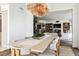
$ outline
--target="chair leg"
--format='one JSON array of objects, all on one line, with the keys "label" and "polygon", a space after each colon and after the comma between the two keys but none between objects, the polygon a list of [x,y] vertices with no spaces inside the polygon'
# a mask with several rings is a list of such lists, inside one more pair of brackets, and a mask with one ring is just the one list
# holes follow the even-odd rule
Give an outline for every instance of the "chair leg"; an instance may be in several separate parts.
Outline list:
[{"label": "chair leg", "polygon": [[55,55],[58,56],[59,56],[58,53],[58,51],[55,51]]},{"label": "chair leg", "polygon": [[60,42],[58,42],[56,46],[57,50],[55,52],[57,57],[58,55],[59,57],[60,51]]},{"label": "chair leg", "polygon": [[58,56],[60,53],[60,39],[58,42]]},{"label": "chair leg", "polygon": [[60,53],[60,45],[58,48],[58,56]]}]

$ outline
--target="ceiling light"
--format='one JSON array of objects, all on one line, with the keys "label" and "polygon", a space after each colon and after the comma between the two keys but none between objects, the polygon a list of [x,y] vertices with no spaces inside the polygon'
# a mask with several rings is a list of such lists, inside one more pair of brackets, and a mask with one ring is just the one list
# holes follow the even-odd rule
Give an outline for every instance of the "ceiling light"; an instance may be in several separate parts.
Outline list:
[{"label": "ceiling light", "polygon": [[43,3],[31,3],[27,5],[27,9],[34,15],[40,17],[46,15],[48,11],[48,7],[47,4]]}]

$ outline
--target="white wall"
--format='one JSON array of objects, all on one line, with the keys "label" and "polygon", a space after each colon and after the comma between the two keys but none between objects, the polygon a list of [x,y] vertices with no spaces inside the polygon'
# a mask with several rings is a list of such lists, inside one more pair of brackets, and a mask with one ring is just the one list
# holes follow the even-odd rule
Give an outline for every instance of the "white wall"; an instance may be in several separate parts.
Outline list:
[{"label": "white wall", "polygon": [[1,42],[1,46],[6,46],[8,43],[8,14],[7,16],[8,12],[7,10],[3,11],[2,12],[2,30],[1,37],[2,35]]},{"label": "white wall", "polygon": [[26,37],[30,37],[33,36],[33,15],[29,12],[25,12],[27,13],[26,18]]},{"label": "white wall", "polygon": [[73,47],[78,47],[79,49],[79,4],[75,4],[73,14]]},{"label": "white wall", "polygon": [[79,4],[77,4],[77,12],[78,10],[77,14],[77,18],[78,16],[77,21],[77,26],[76,24],[77,28],[77,35],[78,39],[77,37],[78,43],[78,50],[79,48],[79,25],[78,27],[79,23]]},{"label": "white wall", "polygon": [[9,33],[10,41],[22,39],[26,38],[25,37],[30,35],[31,37],[33,34],[33,24],[32,20],[33,22],[33,18],[32,14],[28,13],[21,9],[19,8],[24,7],[25,4],[23,3],[19,3],[17,4],[10,4],[10,15],[9,28],[10,28],[9,31],[10,35]]}]

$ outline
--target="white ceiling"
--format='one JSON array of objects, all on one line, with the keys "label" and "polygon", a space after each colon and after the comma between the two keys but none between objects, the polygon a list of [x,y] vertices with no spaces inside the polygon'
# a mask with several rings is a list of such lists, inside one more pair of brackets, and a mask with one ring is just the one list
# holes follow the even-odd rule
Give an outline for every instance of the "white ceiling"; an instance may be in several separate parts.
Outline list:
[{"label": "white ceiling", "polygon": [[37,18],[39,19],[48,20],[72,20],[72,11],[73,13],[72,9],[70,9],[66,10],[56,11],[50,12],[52,11],[48,12],[48,14],[42,17]]}]

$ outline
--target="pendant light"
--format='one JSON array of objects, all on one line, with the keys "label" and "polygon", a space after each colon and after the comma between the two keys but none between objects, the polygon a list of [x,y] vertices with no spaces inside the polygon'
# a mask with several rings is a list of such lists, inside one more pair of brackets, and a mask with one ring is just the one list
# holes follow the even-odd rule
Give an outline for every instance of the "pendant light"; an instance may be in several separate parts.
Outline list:
[{"label": "pendant light", "polygon": [[27,9],[34,15],[38,17],[45,16],[48,12],[48,8],[47,4],[43,3],[29,3],[31,4],[27,4]]}]

